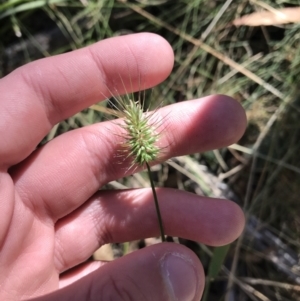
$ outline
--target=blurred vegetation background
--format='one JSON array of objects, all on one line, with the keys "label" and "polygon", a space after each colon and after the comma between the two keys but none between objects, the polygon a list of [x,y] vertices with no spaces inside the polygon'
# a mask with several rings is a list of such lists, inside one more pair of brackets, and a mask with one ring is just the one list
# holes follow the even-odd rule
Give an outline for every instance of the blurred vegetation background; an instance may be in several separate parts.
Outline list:
[{"label": "blurred vegetation background", "polygon": [[[215,93],[227,94],[238,100],[246,110],[248,118],[248,128],[243,138],[236,144],[226,148],[187,157],[178,158],[155,167],[154,171],[157,185],[187,190],[199,194],[232,199],[243,207],[248,220],[245,232],[238,241],[229,246],[213,249],[195,242],[178,239],[177,242],[185,244],[198,254],[207,272],[207,289],[202,300],[300,300],[300,146],[300,0],[294,0],[226,0],[138,0],[134,1],[100,0],[7,0],[0,2],[0,77],[4,76],[19,66],[36,59],[74,50],[109,37],[138,32],[147,31],[160,34],[170,42],[175,52],[175,65],[171,76],[152,92],[159,105],[162,101],[166,104],[192,99]],[[101,113],[88,109],[55,126],[43,142],[50,140],[61,133],[102,120]],[[149,185],[143,173],[109,184],[108,188],[140,187]],[[114,252],[113,258],[135,249],[153,243],[153,239],[125,245],[117,255],[118,245],[104,252]]]}]

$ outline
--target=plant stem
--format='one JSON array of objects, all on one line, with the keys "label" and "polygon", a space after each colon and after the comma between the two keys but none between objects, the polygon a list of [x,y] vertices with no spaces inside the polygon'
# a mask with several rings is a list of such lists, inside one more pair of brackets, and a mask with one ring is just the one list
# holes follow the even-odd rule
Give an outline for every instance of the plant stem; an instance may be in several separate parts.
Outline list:
[{"label": "plant stem", "polygon": [[157,196],[153,179],[152,174],[150,167],[148,163],[146,163],[147,168],[150,181],[153,195],[156,209],[158,220],[160,231],[162,242],[164,242],[166,241],[164,231],[161,215],[159,205]]}]

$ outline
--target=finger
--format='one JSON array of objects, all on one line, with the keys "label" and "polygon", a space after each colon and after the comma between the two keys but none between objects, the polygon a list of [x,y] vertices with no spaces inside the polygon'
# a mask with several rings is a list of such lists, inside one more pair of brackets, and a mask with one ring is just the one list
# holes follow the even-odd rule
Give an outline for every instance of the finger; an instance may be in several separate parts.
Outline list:
[{"label": "finger", "polygon": [[[148,237],[154,237],[159,235],[158,222],[151,189],[139,189],[138,190],[112,191],[101,191],[84,205],[57,223],[55,239],[56,243],[56,267],[60,272],[68,269],[86,260],[97,248],[106,243],[130,241]],[[226,200],[205,198],[187,192],[161,188],[157,190],[164,228],[167,235],[185,238],[213,246],[218,246],[230,243],[240,235],[244,226],[244,216],[242,210],[233,202]]]},{"label": "finger", "polygon": [[169,74],[173,65],[173,54],[170,45],[162,38],[153,34],[146,33],[112,38],[102,41],[94,45],[69,53],[33,62],[16,70],[0,81],[0,93],[2,101],[0,115],[1,142],[0,161],[3,168],[20,162],[32,152],[40,141],[49,131],[53,125],[98,101],[110,95],[110,91],[122,93],[126,91],[148,88],[157,84],[166,78]]},{"label": "finger", "polygon": [[[114,122],[106,122],[70,132],[60,136],[41,148],[19,167],[14,176],[17,191],[25,197],[24,201],[32,203],[39,216],[50,215],[55,221],[71,212],[81,205],[104,184],[110,181],[124,176],[130,173],[129,168],[131,161],[116,158],[120,153],[120,145],[123,141],[117,133],[120,133],[120,128]],[[203,99],[185,102],[163,108],[157,112],[164,123],[162,136],[159,143],[163,148],[160,160],[180,155],[208,150],[225,146],[236,141],[241,137],[246,125],[244,111],[237,102],[227,96],[211,96]]]},{"label": "finger", "polygon": [[[174,244],[165,243],[146,248],[128,255],[103,266],[99,269],[71,285],[64,288],[49,295],[34,300],[39,301],[62,300],[96,300],[142,300],[146,301],[149,300],[195,301],[200,299],[203,290],[204,280],[203,270],[199,261],[195,254],[191,251],[182,246]],[[72,274],[64,277],[72,277]]]},{"label": "finger", "polygon": [[14,192],[14,185],[12,180],[8,174],[0,172],[0,196],[1,194],[0,208],[1,215],[0,222],[0,245],[2,246],[4,245],[4,241],[7,239],[10,228],[10,223],[11,223],[15,208],[14,206],[14,202],[13,201],[15,197]]}]

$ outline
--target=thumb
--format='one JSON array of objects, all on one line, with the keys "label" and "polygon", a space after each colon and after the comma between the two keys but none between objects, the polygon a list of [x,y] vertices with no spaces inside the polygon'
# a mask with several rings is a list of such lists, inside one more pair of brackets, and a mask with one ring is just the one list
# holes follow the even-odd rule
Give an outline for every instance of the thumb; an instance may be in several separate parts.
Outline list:
[{"label": "thumb", "polygon": [[200,300],[204,284],[204,278],[202,266],[194,253],[185,247],[171,243],[163,243],[146,248],[132,253],[115,261],[106,264],[83,278],[68,286],[45,296],[33,300],[38,301],[52,301],[63,300],[82,301],[86,300],[93,301],[123,300],[142,301],[154,300],[169,301],[196,301]]}]

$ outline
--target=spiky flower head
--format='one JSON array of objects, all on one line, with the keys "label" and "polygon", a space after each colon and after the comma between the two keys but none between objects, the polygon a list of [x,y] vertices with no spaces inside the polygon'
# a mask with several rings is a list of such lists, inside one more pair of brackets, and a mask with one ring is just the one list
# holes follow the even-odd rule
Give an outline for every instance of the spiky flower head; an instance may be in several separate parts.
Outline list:
[{"label": "spiky flower head", "polygon": [[156,160],[159,154],[160,150],[157,144],[160,135],[156,133],[153,125],[149,121],[152,115],[143,113],[143,108],[140,101],[135,102],[135,101],[129,98],[123,104],[124,112],[124,125],[122,125],[126,132],[126,141],[125,146],[129,152],[128,157],[133,157],[132,167],[135,163],[140,166],[146,166],[147,168],[150,181],[155,204],[162,241],[166,241],[165,238],[164,229],[162,220],[157,196],[150,168],[149,163]]},{"label": "spiky flower head", "polygon": [[138,101],[136,102],[130,99],[124,106],[124,125],[122,126],[126,132],[126,138],[125,147],[127,147],[129,152],[129,156],[133,158],[133,164],[136,164],[142,166],[157,159],[160,151],[159,147],[156,144],[159,138],[159,134],[156,133],[154,127],[149,122],[149,117],[144,114],[142,106]]},{"label": "spiky flower head", "polygon": [[124,123],[119,124],[125,131],[125,141],[123,145],[127,154],[127,158],[132,157],[132,163],[130,168],[136,165],[143,167],[146,166],[147,168],[155,204],[162,241],[165,241],[164,229],[159,207],[159,205],[154,183],[151,173],[150,167],[150,163],[157,160],[161,150],[157,144],[160,135],[156,131],[158,126],[157,122],[151,122],[154,113],[144,113],[141,98],[141,94],[140,92],[138,101],[135,101],[128,94],[123,97],[113,97],[116,103],[110,102],[111,106],[118,110],[104,108],[100,106],[94,105],[93,108],[99,111],[123,118]]}]

